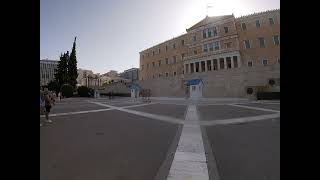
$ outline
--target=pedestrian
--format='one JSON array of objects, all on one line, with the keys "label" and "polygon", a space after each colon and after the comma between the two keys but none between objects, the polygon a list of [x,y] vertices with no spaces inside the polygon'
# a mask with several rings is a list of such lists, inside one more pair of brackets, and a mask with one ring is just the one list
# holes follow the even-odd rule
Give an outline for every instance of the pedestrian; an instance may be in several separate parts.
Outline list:
[{"label": "pedestrian", "polygon": [[49,118],[49,114],[52,107],[52,104],[50,94],[47,92],[46,91],[44,97],[45,97],[44,101],[45,99],[45,111],[46,109],[45,114],[46,121],[49,123],[53,123],[52,122]]},{"label": "pedestrian", "polygon": [[55,101],[56,95],[55,97],[55,92],[51,92],[53,93],[50,93],[50,96],[52,105],[55,105]]},{"label": "pedestrian", "polygon": [[[40,115],[43,115],[44,113],[45,104],[44,101],[43,93],[40,91]],[[43,126],[40,120],[40,127]]]},{"label": "pedestrian", "polygon": [[59,91],[58,96],[59,101],[61,101],[61,93]]}]

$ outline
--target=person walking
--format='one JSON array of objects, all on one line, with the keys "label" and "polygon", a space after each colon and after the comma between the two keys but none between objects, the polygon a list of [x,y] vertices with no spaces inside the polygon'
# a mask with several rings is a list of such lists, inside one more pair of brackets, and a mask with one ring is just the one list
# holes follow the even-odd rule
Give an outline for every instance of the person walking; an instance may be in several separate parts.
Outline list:
[{"label": "person walking", "polygon": [[[45,106],[44,99],[42,92],[40,90],[40,115],[43,115]],[[40,121],[40,127],[44,125],[41,123],[41,119]]]},{"label": "person walking", "polygon": [[49,118],[49,115],[52,105],[50,94],[47,92],[45,94],[45,111],[46,109],[45,114],[46,121],[49,123],[53,123],[52,122]]}]

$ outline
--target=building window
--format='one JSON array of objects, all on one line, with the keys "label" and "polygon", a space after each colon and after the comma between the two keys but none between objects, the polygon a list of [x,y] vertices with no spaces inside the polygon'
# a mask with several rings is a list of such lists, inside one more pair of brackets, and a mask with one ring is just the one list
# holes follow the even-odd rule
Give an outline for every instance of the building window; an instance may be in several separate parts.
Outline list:
[{"label": "building window", "polygon": [[231,48],[231,46],[232,42],[227,42],[229,43],[225,43],[226,48]]},{"label": "building window", "polygon": [[176,72],[174,72],[173,75],[176,76]]},{"label": "building window", "polygon": [[197,55],[197,50],[194,50],[194,55]]},{"label": "building window", "polygon": [[196,36],[193,36],[193,42],[197,41],[196,40]]},{"label": "building window", "polygon": [[160,55],[161,50],[159,47],[158,52]]},{"label": "building window", "polygon": [[205,61],[201,61],[201,72],[205,72]]},{"label": "building window", "polygon": [[209,47],[209,51],[213,51],[214,47],[213,49],[213,43],[209,43],[208,45]]},{"label": "building window", "polygon": [[155,67],[155,62],[152,62],[152,66]]},{"label": "building window", "polygon": [[147,53],[147,57],[149,57],[149,53]]},{"label": "building window", "polygon": [[247,64],[248,67],[252,67],[253,66],[253,62],[252,61],[248,61]]},{"label": "building window", "polygon": [[154,74],[153,76],[153,80],[155,78]]},{"label": "building window", "polygon": [[168,58],[165,58],[165,63],[168,64]]},{"label": "building window", "polygon": [[231,67],[231,57],[226,57],[227,69],[231,69],[232,65]]},{"label": "building window", "polygon": [[153,51],[152,53],[154,57],[155,52]]},{"label": "building window", "polygon": [[176,64],[176,56],[173,56],[173,64]]},{"label": "building window", "polygon": [[215,42],[214,41],[213,46],[215,50],[219,50],[219,42],[217,42],[219,41]]},{"label": "building window", "polygon": [[158,77],[161,77],[161,74],[159,74]]},{"label": "building window", "polygon": [[218,63],[217,59],[213,59],[213,70],[217,70],[218,64]]},{"label": "building window", "polygon": [[224,69],[225,68],[224,65],[224,58],[220,58],[219,60],[220,64],[220,69]]},{"label": "building window", "polygon": [[237,68],[238,66],[238,58],[237,60],[238,57],[237,56],[233,56],[233,60],[234,68]]},{"label": "building window", "polygon": [[189,73],[189,64],[187,64],[185,65],[186,71],[184,72]]},{"label": "building window", "polygon": [[194,73],[194,63],[190,63],[190,73]]},{"label": "building window", "polygon": [[203,46],[203,50],[204,52],[208,52],[208,44],[204,44]]},{"label": "building window", "polygon": [[246,29],[246,25],[247,24],[243,23],[241,25],[242,30],[246,30],[247,28]]},{"label": "building window", "polygon": [[212,32],[213,32],[212,28],[209,28],[208,31],[208,37],[212,37]]},{"label": "building window", "polygon": [[279,37],[280,36],[277,35],[273,36],[273,39],[274,45],[279,46],[280,42]]},{"label": "building window", "polygon": [[207,29],[203,30],[203,38],[205,39],[207,36]]},{"label": "building window", "polygon": [[165,72],[166,76],[167,78],[169,74],[166,72],[166,74]]},{"label": "building window", "polygon": [[213,35],[214,37],[217,36],[217,31],[216,27],[211,28],[213,29]]},{"label": "building window", "polygon": [[260,48],[265,48],[265,39],[263,37],[259,37],[258,39],[260,46]]},{"label": "building window", "polygon": [[159,60],[158,62],[159,68],[161,65],[161,60]]},{"label": "building window", "polygon": [[144,55],[142,55],[142,59],[144,59]]},{"label": "building window", "polygon": [[248,40],[244,40],[244,44],[246,49],[247,49],[251,48],[250,41]]},{"label": "building window", "polygon": [[181,55],[181,56],[182,61],[185,55],[183,52]]},{"label": "building window", "polygon": [[260,20],[256,20],[256,27],[259,28],[260,28],[261,24],[260,26]]},{"label": "building window", "polygon": [[195,62],[195,72],[199,72],[199,62]]},{"label": "building window", "polygon": [[262,62],[262,63],[264,66],[268,65],[268,60],[267,59],[263,59]]},{"label": "building window", "polygon": [[149,63],[147,63],[147,70],[149,67]]},{"label": "building window", "polygon": [[167,49],[168,49],[166,44],[165,49],[167,53]]},{"label": "building window", "polygon": [[181,40],[181,45],[184,46],[184,40]]},{"label": "building window", "polygon": [[269,18],[269,24],[272,25],[274,24],[274,22],[273,18]]},{"label": "building window", "polygon": [[225,34],[226,33],[230,32],[229,31],[229,28],[228,27],[224,27]]},{"label": "building window", "polygon": [[213,70],[211,68],[211,60],[207,60],[207,70],[209,71]]},{"label": "building window", "polygon": [[176,46],[174,42],[173,47],[173,49],[176,49]]}]

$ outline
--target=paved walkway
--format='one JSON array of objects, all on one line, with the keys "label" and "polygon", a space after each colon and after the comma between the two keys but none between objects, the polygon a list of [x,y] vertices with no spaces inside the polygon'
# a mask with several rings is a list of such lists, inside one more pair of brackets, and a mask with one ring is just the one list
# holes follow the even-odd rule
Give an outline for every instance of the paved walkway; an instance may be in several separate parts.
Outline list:
[{"label": "paved walkway", "polygon": [[[280,104],[280,101],[250,101],[246,99],[236,98],[223,98],[207,99],[203,98],[197,101],[189,100],[182,98],[152,98],[152,103],[142,103],[139,101],[133,100],[130,98],[119,98],[111,100],[107,98],[100,98],[96,99],[77,99],[76,102],[80,101],[104,107],[103,109],[90,110],[51,114],[52,117],[73,115],[78,114],[84,114],[115,110],[132,114],[160,121],[176,124],[183,125],[182,132],[167,179],[169,180],[186,179],[192,179],[207,180],[209,179],[206,156],[202,136],[201,126],[209,126],[235,124],[239,124],[270,119],[280,118],[280,110],[277,110],[254,106],[251,104],[272,104],[276,105]],[[197,106],[207,106],[209,105],[219,105],[229,107],[235,107],[266,112],[270,114],[255,115],[255,116],[235,118],[206,120],[200,120]],[[187,105],[187,111],[184,119],[172,117],[129,109],[128,108],[148,106],[157,104],[164,104]],[[210,171],[210,180],[220,180],[219,172],[218,171],[216,163]],[[68,103],[72,101],[72,98],[58,103]],[[133,104],[121,107],[117,106],[122,103]],[[138,102],[142,104],[134,104]]]}]

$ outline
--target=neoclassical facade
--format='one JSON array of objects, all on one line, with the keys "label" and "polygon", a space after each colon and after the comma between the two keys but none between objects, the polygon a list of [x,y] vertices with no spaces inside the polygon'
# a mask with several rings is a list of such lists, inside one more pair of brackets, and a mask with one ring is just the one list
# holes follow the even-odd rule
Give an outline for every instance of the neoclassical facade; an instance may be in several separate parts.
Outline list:
[{"label": "neoclassical facade", "polygon": [[[140,69],[139,79],[146,85],[161,81],[158,79],[170,79],[181,80],[182,84],[185,80],[199,78],[204,80],[204,95],[209,97],[214,96],[245,96],[246,87],[263,86],[272,78],[280,82],[280,9],[252,14],[237,18],[233,15],[229,15],[212,17],[206,17],[195,25],[187,29],[185,34],[182,35],[140,52]],[[232,88],[240,88],[241,93],[230,92]],[[234,79],[240,79],[241,85],[235,87],[232,82],[239,82]],[[224,76],[227,83],[222,82],[218,83],[220,78]],[[254,72],[255,78],[247,75]],[[216,94],[210,92],[216,90]]]}]

